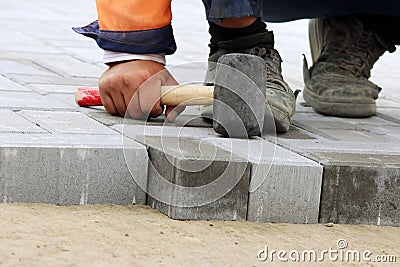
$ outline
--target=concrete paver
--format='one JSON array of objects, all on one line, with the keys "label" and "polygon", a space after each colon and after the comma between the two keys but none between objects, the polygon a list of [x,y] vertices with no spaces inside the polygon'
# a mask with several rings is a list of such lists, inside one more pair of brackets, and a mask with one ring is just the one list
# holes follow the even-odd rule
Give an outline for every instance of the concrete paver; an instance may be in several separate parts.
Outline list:
[{"label": "concrete paver", "polygon": [[309,158],[323,162],[324,169],[323,188],[324,191],[321,196],[321,208],[320,221],[350,224],[400,225],[400,213],[397,208],[400,204],[399,194],[400,184],[400,155],[371,154],[363,153],[361,154],[337,152],[314,152],[309,154]]},{"label": "concrete paver", "polygon": [[0,90],[4,90],[21,91],[32,91],[26,87],[19,84],[1,75],[0,76]]},{"label": "concrete paver", "polygon": [[[210,144],[203,143],[198,139],[185,138],[178,141],[175,137],[164,137],[165,145],[161,145],[159,137],[146,138],[145,144],[148,148],[150,159],[148,191],[150,198],[148,204],[153,207],[173,218],[186,220],[195,219],[226,220],[246,220],[248,205],[248,191],[250,179],[250,165],[244,160],[236,157],[221,149],[217,149]],[[164,179],[174,184],[171,188],[164,186]],[[168,204],[156,200],[161,199],[163,195],[167,201],[172,201]],[[185,190],[178,189],[185,186]],[[180,147],[176,148],[177,141]]]},{"label": "concrete paver", "polygon": [[89,118],[83,114],[78,112],[68,112],[46,111],[21,111],[17,113],[28,120],[54,134],[75,134],[108,135],[118,134],[115,131],[101,124],[96,121]]},{"label": "concrete paver", "polygon": [[379,109],[378,113],[378,117],[380,117],[386,120],[391,121],[395,123],[400,124],[400,108],[387,108],[383,109]]},{"label": "concrete paver", "polygon": [[230,140],[218,138],[213,138],[209,140],[215,145],[242,157],[251,163],[251,178],[248,213],[248,221],[276,222],[299,223],[318,223],[319,207],[323,168],[318,163],[296,154],[272,143],[261,139],[248,141],[242,140]]},{"label": "concrete paver", "polygon": [[125,162],[123,150],[128,151],[135,156],[136,160],[134,164],[133,175],[147,180],[147,152],[144,146],[132,141],[122,144],[121,136],[113,135],[79,135],[75,134],[65,135],[41,134],[31,135],[21,134],[8,135],[2,134],[0,140],[1,168],[2,172],[0,178],[4,190],[1,195],[3,202],[37,202],[61,204],[113,203],[118,204],[146,204],[146,193],[135,183]]},{"label": "concrete paver", "polygon": [[26,134],[39,133],[47,133],[47,131],[46,130],[41,128],[37,125],[22,117],[17,113],[10,110],[0,110],[0,132],[1,134],[6,133],[22,133]]},{"label": "concrete paver", "polygon": [[39,93],[30,92],[10,91],[0,91],[0,108],[3,109],[17,110],[30,109],[55,110],[70,110],[74,108],[62,102],[50,97],[38,94]]}]

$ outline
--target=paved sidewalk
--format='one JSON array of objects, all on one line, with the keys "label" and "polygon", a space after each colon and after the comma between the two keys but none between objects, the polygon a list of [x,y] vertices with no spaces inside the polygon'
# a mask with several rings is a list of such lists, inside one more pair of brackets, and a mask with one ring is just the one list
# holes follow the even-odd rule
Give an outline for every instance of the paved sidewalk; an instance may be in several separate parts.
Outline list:
[{"label": "paved sidewalk", "polygon": [[[74,104],[73,94],[77,85],[96,86],[98,78],[106,68],[101,62],[102,54],[93,41],[76,34],[71,30],[72,26],[85,25],[96,18],[94,1],[73,0],[66,2],[43,0],[34,0],[27,2],[0,2],[0,21],[2,37],[0,41],[0,195],[2,202],[39,202],[61,204],[114,203],[121,204],[148,204],[174,218],[183,219],[237,219],[257,221],[304,223],[328,222],[343,223],[363,223],[383,225],[400,225],[400,94],[397,87],[400,80],[399,53],[387,54],[376,64],[372,78],[384,88],[378,101],[378,116],[367,119],[343,119],[318,115],[305,105],[300,95],[291,131],[274,139],[245,142],[220,138],[203,122],[196,118],[200,112],[195,108],[188,109],[175,124],[164,124],[160,118],[147,124],[131,120],[124,125],[124,119],[107,115],[102,108],[79,108]],[[174,0],[173,4],[174,14],[173,22],[178,48],[177,53],[167,59],[169,66],[206,60],[208,37],[201,1],[191,0]],[[157,172],[176,183],[189,186],[197,186],[222,173],[229,165],[233,166],[228,174],[238,179],[231,192],[214,202],[198,207],[180,207],[164,204],[151,197],[147,198],[144,190],[155,193],[160,186]],[[302,89],[302,53],[310,59],[307,38],[307,20],[281,24],[269,24],[269,28],[275,31],[277,46],[284,60],[284,74],[293,89]],[[174,67],[186,80],[201,79],[200,64],[187,64],[189,71]],[[192,165],[193,159],[207,167],[195,175],[181,167]],[[182,204],[191,199],[172,190],[168,196]],[[258,189],[248,194],[249,186],[255,181],[260,181]],[[189,121],[193,127],[179,127]],[[162,143],[161,136],[167,139]]]}]

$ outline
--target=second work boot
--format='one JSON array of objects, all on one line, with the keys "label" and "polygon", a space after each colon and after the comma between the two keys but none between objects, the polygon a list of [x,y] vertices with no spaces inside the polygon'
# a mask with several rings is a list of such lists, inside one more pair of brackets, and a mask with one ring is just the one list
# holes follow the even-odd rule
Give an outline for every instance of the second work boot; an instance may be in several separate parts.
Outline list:
[{"label": "second work boot", "polygon": [[[270,106],[275,123],[276,131],[279,133],[286,133],[289,129],[291,119],[295,111],[295,105],[296,99],[294,94],[287,83],[283,80],[281,66],[282,60],[277,50],[274,49],[274,37],[272,32],[265,32],[263,33],[255,34],[227,41],[218,42],[216,50],[209,58],[209,62],[217,62],[219,57],[225,54],[232,53],[241,53],[259,56],[264,59],[267,68],[266,81],[266,101]],[[206,83],[211,84],[214,82],[215,68],[216,64],[210,64],[211,68],[209,68],[206,79]],[[201,109],[203,116],[210,118],[212,117],[212,106],[206,106]]]},{"label": "second work boot", "polygon": [[387,43],[374,33],[365,28],[357,18],[349,16],[344,16],[325,19],[311,20],[309,29],[310,43],[314,64],[309,70],[307,62],[305,59],[303,72],[305,87],[303,94],[305,101],[318,112],[323,114],[336,116],[349,117],[368,117],[376,114],[376,105],[375,101],[378,97],[381,88],[369,81],[371,70],[374,64],[385,51],[394,51],[395,47]]}]

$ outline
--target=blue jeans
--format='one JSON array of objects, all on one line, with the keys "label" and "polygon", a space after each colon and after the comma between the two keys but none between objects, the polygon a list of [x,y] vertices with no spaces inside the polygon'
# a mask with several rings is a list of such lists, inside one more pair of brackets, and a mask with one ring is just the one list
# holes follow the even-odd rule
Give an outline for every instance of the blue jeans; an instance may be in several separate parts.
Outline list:
[{"label": "blue jeans", "polygon": [[344,15],[358,15],[363,14],[393,16],[400,17],[400,0],[321,0],[317,1],[313,0],[203,0],[206,10],[207,19],[213,22],[217,22],[224,18],[252,16],[262,17],[264,21],[271,22],[284,22],[298,19],[313,18],[319,18]]}]

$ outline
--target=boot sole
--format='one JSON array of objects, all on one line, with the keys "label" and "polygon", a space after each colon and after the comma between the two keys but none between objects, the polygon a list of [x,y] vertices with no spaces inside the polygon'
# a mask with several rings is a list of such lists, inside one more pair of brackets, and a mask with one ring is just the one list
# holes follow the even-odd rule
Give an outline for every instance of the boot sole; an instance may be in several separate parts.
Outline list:
[{"label": "boot sole", "polygon": [[369,117],[375,115],[377,110],[376,104],[374,99],[366,98],[354,98],[342,99],[322,97],[314,93],[306,87],[303,93],[303,96],[306,102],[316,111],[321,114],[342,117]]}]

